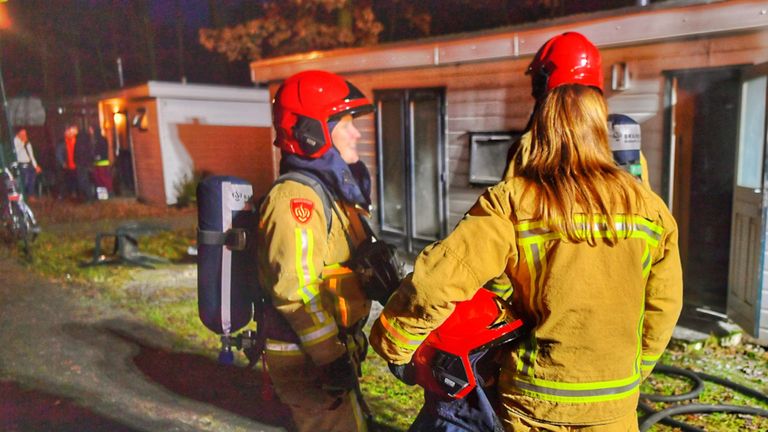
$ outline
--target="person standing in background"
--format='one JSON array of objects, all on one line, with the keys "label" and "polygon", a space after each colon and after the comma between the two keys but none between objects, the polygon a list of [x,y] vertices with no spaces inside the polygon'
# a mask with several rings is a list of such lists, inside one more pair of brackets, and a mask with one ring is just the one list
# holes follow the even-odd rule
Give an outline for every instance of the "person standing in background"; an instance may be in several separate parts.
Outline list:
[{"label": "person standing in background", "polygon": [[92,165],[94,160],[94,155],[93,146],[89,137],[85,134],[80,134],[78,128],[74,125],[75,141],[73,155],[75,166],[78,193],[81,199],[89,203],[93,198],[93,185],[90,178]]},{"label": "person standing in background", "polygon": [[100,128],[94,128],[94,126],[89,126],[88,131],[93,147],[94,152],[93,173],[93,178],[96,189],[96,197],[100,200],[106,200],[113,194],[112,185],[112,176],[109,155],[108,143],[104,137]]},{"label": "person standing in background", "polygon": [[61,189],[58,194],[58,198],[71,198],[77,194],[77,176],[75,158],[75,149],[77,130],[76,125],[70,125],[65,128],[63,140],[59,141],[56,146],[55,153],[58,168],[60,169],[60,181]]},{"label": "person standing in background", "polygon": [[14,148],[18,165],[19,163],[21,187],[23,194],[32,200],[35,195],[35,186],[37,176],[42,170],[36,160],[33,148],[28,138],[27,130],[24,128],[19,128],[14,138]]}]

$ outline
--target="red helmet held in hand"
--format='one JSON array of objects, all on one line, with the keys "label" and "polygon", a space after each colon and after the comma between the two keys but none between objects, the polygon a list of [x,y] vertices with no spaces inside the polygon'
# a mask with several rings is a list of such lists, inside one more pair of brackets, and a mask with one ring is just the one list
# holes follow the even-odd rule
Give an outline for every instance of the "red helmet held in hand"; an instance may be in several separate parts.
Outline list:
[{"label": "red helmet held in hand", "polygon": [[433,331],[428,336],[415,352],[412,361],[414,367],[415,383],[429,391],[447,397],[457,399],[463,398],[479,384],[470,360],[470,355],[477,352],[499,346],[517,339],[525,330],[522,320],[514,316],[510,305],[500,297],[485,288],[480,288],[470,300],[457,303],[454,311],[442,325]]},{"label": "red helmet held in hand", "polygon": [[547,92],[558,86],[568,84],[578,84],[595,87],[603,92],[603,74],[601,66],[601,57],[597,48],[582,34],[575,32],[567,32],[549,39],[539,50],[528,67],[526,74],[532,76],[532,95],[539,101]]},{"label": "red helmet held in hand", "polygon": [[328,122],[340,119],[346,115],[358,116],[372,112],[375,108],[359,89],[338,75],[329,72],[312,70],[298,73],[288,78],[277,91],[273,103],[273,121],[277,136],[274,144],[286,152],[310,158],[317,158],[323,155],[332,145]]}]

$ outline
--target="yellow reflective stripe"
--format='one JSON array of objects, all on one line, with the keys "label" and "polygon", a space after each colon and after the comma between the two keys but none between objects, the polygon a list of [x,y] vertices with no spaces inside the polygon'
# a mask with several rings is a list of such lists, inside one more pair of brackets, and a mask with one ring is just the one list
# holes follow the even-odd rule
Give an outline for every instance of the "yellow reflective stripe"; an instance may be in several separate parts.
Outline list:
[{"label": "yellow reflective stripe", "polygon": [[[628,220],[625,215],[616,215],[614,219],[614,226],[617,236],[627,238],[640,238],[649,242],[651,246],[656,247],[663,233],[663,228],[639,216],[633,216]],[[529,222],[517,223],[516,228],[520,245],[553,240],[563,239],[565,237],[553,231],[541,221]],[[607,228],[606,216],[598,215],[594,216],[591,223],[591,229],[587,229],[589,222],[585,215],[574,215],[573,219],[576,226],[576,234],[581,238],[585,238],[590,234],[598,238],[607,238],[611,235]]]},{"label": "yellow reflective stripe", "polygon": [[99,160],[94,162],[94,166],[100,166],[98,167],[108,166],[110,165],[110,161],[107,159],[105,160]]},{"label": "yellow reflective stripe", "polygon": [[559,233],[548,231],[543,230],[545,229],[538,229],[536,230],[527,231],[523,232],[519,232],[517,241],[519,245],[524,245],[540,243],[548,241],[564,239]]},{"label": "yellow reflective stripe", "polygon": [[523,358],[525,354],[526,350],[525,347],[526,343],[521,343],[517,350],[516,369],[519,372],[523,372],[523,370],[525,366],[523,362]]},{"label": "yellow reflective stripe", "polygon": [[543,228],[548,231],[548,226],[542,221],[525,221],[516,225],[516,230],[521,232]]},{"label": "yellow reflective stripe", "polygon": [[[532,253],[530,245],[524,245],[523,247],[524,255],[526,259],[526,264],[528,268],[529,275],[531,283],[531,291],[535,291],[535,281],[537,277],[537,270],[536,265],[533,260]],[[529,298],[529,309],[538,315],[537,310],[534,305],[535,301],[533,292],[531,292]]]},{"label": "yellow reflective stripe", "polygon": [[313,230],[295,228],[296,268],[299,284],[298,294],[306,304],[318,294],[317,281],[313,260],[313,250],[314,246],[313,235]]},{"label": "yellow reflective stripe", "polygon": [[645,280],[648,277],[651,269],[651,258],[650,249],[646,243],[642,260],[642,275]]},{"label": "yellow reflective stripe", "polygon": [[318,296],[312,298],[309,302],[305,303],[305,309],[312,319],[315,325],[319,325],[328,321],[331,320],[330,316],[323,308]]},{"label": "yellow reflective stripe", "polygon": [[270,354],[274,355],[293,356],[298,355],[302,355],[303,353],[300,346],[294,343],[284,342],[271,339],[267,339],[265,345],[265,351]]},{"label": "yellow reflective stripe", "polygon": [[641,358],[641,364],[640,366],[642,370],[644,370],[653,369],[657,363],[661,355],[657,355],[651,356],[647,355],[643,355]]},{"label": "yellow reflective stripe", "polygon": [[426,337],[426,335],[422,336],[412,334],[406,331],[394,322],[390,322],[383,313],[379,316],[379,320],[386,331],[386,336],[396,345],[401,348],[409,350],[415,350],[423,341]]},{"label": "yellow reflective stripe", "polygon": [[640,374],[635,374],[627,379],[582,383],[569,383],[546,380],[523,376],[515,377],[514,382],[520,392],[539,399],[558,402],[583,403],[622,399],[638,391],[641,380]]},{"label": "yellow reflective stripe", "polygon": [[513,292],[513,288],[511,284],[492,284],[488,287],[491,292],[506,300]]},{"label": "yellow reflective stripe", "polygon": [[313,346],[338,334],[338,329],[335,322],[331,321],[320,326],[312,327],[301,331],[298,335],[301,341],[304,346]]},{"label": "yellow reflective stripe", "polygon": [[356,432],[362,432],[367,430],[367,425],[365,419],[363,415],[362,410],[360,403],[357,398],[357,394],[352,391],[346,393],[350,399],[350,403],[352,408],[356,426]]},{"label": "yellow reflective stripe", "polygon": [[[642,339],[644,322],[645,312],[645,304],[644,300],[641,304],[641,311],[637,329],[636,338],[637,338],[636,343],[635,371],[635,373],[640,373],[640,361],[642,353]],[[643,300],[645,297],[645,288],[643,291]]]},{"label": "yellow reflective stripe", "polygon": [[530,339],[523,344],[522,349],[518,352],[520,353],[519,366],[519,372],[524,375],[532,377],[534,376],[535,366],[535,362],[537,355],[537,341],[534,334],[531,334]]},{"label": "yellow reflective stripe", "polygon": [[633,220],[638,231],[646,236],[645,237],[653,247],[657,247],[660,240],[664,232],[663,228],[641,217],[634,217]]}]

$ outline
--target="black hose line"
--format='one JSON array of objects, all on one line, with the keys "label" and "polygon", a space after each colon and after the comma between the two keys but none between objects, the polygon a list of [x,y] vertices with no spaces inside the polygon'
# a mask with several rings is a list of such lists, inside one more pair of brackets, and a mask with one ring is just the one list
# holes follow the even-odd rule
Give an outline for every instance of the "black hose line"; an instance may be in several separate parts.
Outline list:
[{"label": "black hose line", "polygon": [[[671,417],[667,416],[658,420],[657,422],[668,426],[677,428],[684,432],[705,432],[704,430],[684,422],[676,420]],[[649,415],[639,418],[639,423],[643,424],[650,415],[658,412],[649,405],[641,401],[638,404],[638,408],[639,408]]]},{"label": "black hose line", "polygon": [[[640,418],[639,432],[646,432],[653,424],[660,423],[679,428],[687,432],[704,432],[700,428],[672,419],[671,416],[682,414],[722,412],[731,413],[739,413],[760,416],[768,418],[768,410],[748,406],[692,404],[676,405],[657,412],[649,405],[643,402],[638,402],[638,408],[650,415]],[[719,377],[666,365],[657,365],[654,371],[662,374],[683,376],[693,381],[694,385],[692,390],[684,394],[667,396],[663,395],[641,393],[641,398],[653,401],[666,402],[677,402],[696,398],[702,392],[704,380],[721,385],[768,404],[768,395],[747,387]]]},{"label": "black hose line", "polygon": [[677,402],[696,398],[704,390],[704,383],[701,377],[695,372],[685,369],[678,368],[666,365],[657,365],[653,371],[664,374],[684,376],[694,382],[693,390],[682,394],[677,395],[641,394],[641,397],[654,402]]}]

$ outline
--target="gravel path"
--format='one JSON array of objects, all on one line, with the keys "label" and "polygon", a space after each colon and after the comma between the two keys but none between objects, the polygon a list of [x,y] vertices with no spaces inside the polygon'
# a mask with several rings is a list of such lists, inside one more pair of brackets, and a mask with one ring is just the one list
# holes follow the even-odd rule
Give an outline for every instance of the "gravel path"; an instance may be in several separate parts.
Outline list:
[{"label": "gravel path", "polygon": [[20,431],[274,431],[287,412],[275,402],[257,402],[261,377],[259,373],[239,367],[223,367],[204,357],[172,350],[172,336],[147,326],[121,312],[76,300],[85,291],[75,287],[58,285],[41,279],[9,259],[0,257],[0,404],[0,431]]}]

